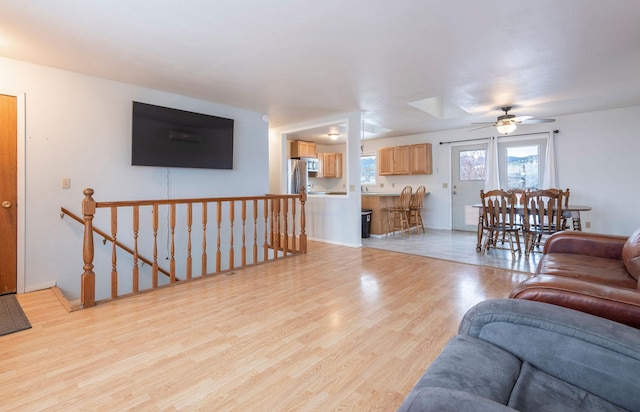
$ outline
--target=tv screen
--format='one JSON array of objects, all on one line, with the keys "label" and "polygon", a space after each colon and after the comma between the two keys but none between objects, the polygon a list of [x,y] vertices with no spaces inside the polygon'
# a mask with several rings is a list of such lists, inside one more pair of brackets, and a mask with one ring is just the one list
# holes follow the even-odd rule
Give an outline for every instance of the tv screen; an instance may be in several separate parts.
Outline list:
[{"label": "tv screen", "polygon": [[132,114],[132,165],[145,166],[221,169],[233,169],[233,140],[234,120],[220,117],[147,104],[133,101]]}]

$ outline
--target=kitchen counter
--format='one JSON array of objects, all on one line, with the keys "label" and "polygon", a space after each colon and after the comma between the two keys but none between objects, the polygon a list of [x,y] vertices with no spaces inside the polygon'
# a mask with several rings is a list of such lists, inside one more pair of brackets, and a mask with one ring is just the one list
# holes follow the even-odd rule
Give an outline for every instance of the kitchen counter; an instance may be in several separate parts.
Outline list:
[{"label": "kitchen counter", "polygon": [[312,191],[307,193],[309,194],[307,195],[347,195],[347,192],[339,192],[325,191],[327,192],[321,191]]},{"label": "kitchen counter", "polygon": [[387,193],[369,192],[362,192],[361,195],[364,196],[386,197],[397,197],[401,194],[397,193]]},{"label": "kitchen counter", "polygon": [[[361,208],[372,210],[370,226],[370,234],[377,235],[383,235],[387,233],[388,225],[388,221],[387,210],[395,204],[401,193],[388,193],[366,192],[361,192]],[[429,195],[428,191],[425,195]]]}]

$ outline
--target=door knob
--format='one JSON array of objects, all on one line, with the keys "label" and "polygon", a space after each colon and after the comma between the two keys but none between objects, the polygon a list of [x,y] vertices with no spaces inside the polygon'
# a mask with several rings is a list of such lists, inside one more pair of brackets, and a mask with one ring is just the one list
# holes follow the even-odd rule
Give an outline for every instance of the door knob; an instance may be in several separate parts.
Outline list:
[{"label": "door knob", "polygon": [[10,208],[12,205],[10,201],[5,200],[5,201],[2,202],[2,207],[5,208]]}]

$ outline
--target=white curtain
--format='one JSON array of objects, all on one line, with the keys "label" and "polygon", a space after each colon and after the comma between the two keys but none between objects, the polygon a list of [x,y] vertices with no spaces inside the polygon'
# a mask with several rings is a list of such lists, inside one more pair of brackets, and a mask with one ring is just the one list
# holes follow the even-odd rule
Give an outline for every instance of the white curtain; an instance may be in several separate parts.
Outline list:
[{"label": "white curtain", "polygon": [[558,188],[558,183],[556,166],[555,155],[555,150],[554,137],[555,133],[551,131],[548,138],[546,150],[545,163],[545,167],[543,173],[542,189],[554,188]]},{"label": "white curtain", "polygon": [[495,137],[490,137],[486,161],[485,186],[484,191],[487,192],[493,190],[500,189],[499,173],[498,156],[498,139]]}]

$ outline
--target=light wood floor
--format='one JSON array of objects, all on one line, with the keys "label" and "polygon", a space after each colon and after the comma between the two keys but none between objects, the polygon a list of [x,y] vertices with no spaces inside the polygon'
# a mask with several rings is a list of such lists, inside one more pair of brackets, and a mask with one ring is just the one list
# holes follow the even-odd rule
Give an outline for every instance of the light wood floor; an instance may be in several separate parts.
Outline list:
[{"label": "light wood floor", "polygon": [[528,275],[507,270],[463,264],[367,248],[357,249],[310,242],[309,254],[184,284],[104,304],[68,314],[49,289],[17,296],[34,328],[0,337],[0,410],[22,411],[49,410],[118,410],[155,411],[159,410],[254,411],[394,411],[449,338],[455,334],[462,315],[473,305],[485,299],[504,297]]}]

